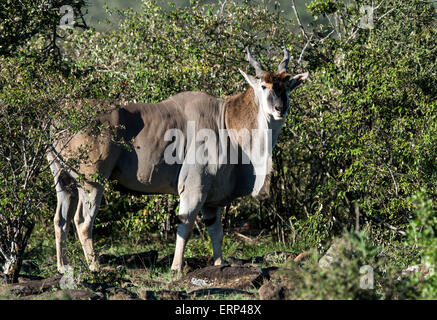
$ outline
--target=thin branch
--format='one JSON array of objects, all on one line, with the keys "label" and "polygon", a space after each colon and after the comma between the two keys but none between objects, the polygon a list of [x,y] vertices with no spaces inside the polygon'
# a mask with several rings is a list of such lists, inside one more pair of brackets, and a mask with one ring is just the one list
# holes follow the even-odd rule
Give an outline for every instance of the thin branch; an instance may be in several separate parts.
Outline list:
[{"label": "thin branch", "polygon": [[394,183],[395,187],[396,196],[398,196],[398,186],[393,174],[391,169],[386,165],[386,166],[389,171]]},{"label": "thin branch", "polygon": [[386,0],[382,0],[374,9],[375,12],[385,1]]},{"label": "thin branch", "polygon": [[249,244],[253,244],[252,245],[257,243],[258,241],[242,234],[238,232],[234,232],[235,235],[243,239],[249,243]]},{"label": "thin branch", "polygon": [[376,20],[379,21],[382,19],[394,10],[396,9],[394,8],[391,9],[384,14],[380,17]]},{"label": "thin branch", "polygon": [[327,35],[323,38],[318,41],[321,43],[322,43],[327,39],[333,34],[335,30],[333,29],[334,30],[330,30],[332,31],[327,34],[329,35]]},{"label": "thin branch", "polygon": [[302,50],[297,63],[300,65],[305,51],[308,46],[310,43],[313,37],[313,33],[306,43],[303,49],[304,50]]},{"label": "thin branch", "polygon": [[224,0],[222,4],[221,5],[220,14],[222,17],[224,10],[224,8],[227,2],[227,0]]},{"label": "thin branch", "polygon": [[381,223],[385,226],[394,231],[400,234],[405,236],[407,234],[404,231],[400,230],[392,225],[388,223],[379,217],[377,216],[371,216],[371,217],[364,213],[363,213],[366,217],[372,219],[370,220],[375,220],[377,222]]},{"label": "thin branch", "polygon": [[298,24],[304,37],[308,40],[309,38],[307,34],[306,33],[305,29],[302,24],[301,20],[296,8],[295,1],[296,0],[291,0],[292,6],[292,8],[296,17]]}]

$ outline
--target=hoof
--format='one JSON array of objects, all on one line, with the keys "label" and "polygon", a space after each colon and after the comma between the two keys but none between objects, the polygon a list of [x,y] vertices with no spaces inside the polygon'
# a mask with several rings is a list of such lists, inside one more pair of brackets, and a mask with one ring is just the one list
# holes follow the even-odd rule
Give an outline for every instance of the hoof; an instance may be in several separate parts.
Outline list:
[{"label": "hoof", "polygon": [[222,258],[217,258],[216,260],[215,258],[214,265],[215,266],[221,266],[226,264],[226,260],[225,262]]},{"label": "hoof", "polygon": [[58,266],[57,269],[60,274],[64,274],[66,271],[66,267],[64,266]]},{"label": "hoof", "polygon": [[172,269],[170,272],[172,281],[175,281],[181,279],[183,275],[183,271],[180,269]]},{"label": "hoof", "polygon": [[100,271],[100,266],[98,262],[94,262],[89,265],[89,270],[93,272],[97,272]]}]

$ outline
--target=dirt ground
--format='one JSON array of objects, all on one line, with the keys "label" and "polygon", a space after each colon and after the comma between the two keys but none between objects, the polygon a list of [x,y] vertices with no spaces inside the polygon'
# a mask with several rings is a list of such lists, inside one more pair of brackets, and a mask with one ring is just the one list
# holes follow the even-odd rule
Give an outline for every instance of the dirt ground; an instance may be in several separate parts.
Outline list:
[{"label": "dirt ground", "polygon": [[149,251],[140,253],[119,256],[109,255],[100,255],[101,270],[96,277],[82,277],[72,274],[57,275],[51,278],[45,278],[23,274],[19,278],[18,283],[10,284],[0,284],[0,299],[41,300],[154,300],[217,299],[231,299],[235,298],[250,299],[285,299],[287,290],[293,289],[286,284],[281,286],[281,273],[288,271],[274,266],[273,260],[300,260],[301,256],[288,252],[275,252],[262,257],[255,257],[250,260],[229,257],[224,266],[214,266],[210,257],[187,258],[183,276],[172,275],[165,277],[156,272],[152,275],[153,270],[161,270],[166,268],[171,264],[172,256],[165,256],[158,259],[158,251]]}]

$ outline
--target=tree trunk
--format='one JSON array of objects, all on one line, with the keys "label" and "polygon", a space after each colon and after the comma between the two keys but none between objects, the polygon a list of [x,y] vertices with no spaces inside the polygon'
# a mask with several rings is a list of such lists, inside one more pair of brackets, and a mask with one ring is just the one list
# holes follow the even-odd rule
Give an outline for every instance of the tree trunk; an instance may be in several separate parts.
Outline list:
[{"label": "tree trunk", "polygon": [[8,252],[4,252],[3,250],[0,250],[5,260],[5,264],[3,266],[3,274],[7,277],[7,282],[12,283],[18,282],[19,274],[22,266],[23,258],[26,246],[34,227],[34,223],[30,222],[27,227],[23,226],[17,230],[14,234],[14,238],[11,242]]},{"label": "tree trunk", "polygon": [[18,278],[21,268],[23,259],[22,254],[20,255],[15,257],[11,257],[11,259],[7,261],[6,262],[3,267],[3,272],[6,277],[8,283],[14,283],[18,282]]}]

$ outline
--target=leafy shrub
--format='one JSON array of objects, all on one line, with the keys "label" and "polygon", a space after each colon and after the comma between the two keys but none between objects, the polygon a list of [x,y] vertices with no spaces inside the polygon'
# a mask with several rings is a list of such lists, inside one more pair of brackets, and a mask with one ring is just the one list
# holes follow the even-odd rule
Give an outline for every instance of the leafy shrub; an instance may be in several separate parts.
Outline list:
[{"label": "leafy shrub", "polygon": [[[436,197],[437,114],[435,97],[436,77],[431,72],[436,66],[430,54],[436,31],[432,18],[435,8],[421,1],[406,2],[396,1],[382,4],[375,13],[375,30],[358,29],[360,1],[344,6],[332,1],[314,2],[310,5],[330,15],[336,7],[335,21],[331,24],[317,26],[312,32],[311,43],[303,54],[304,63],[313,81],[291,93],[291,111],[274,152],[274,168],[269,199],[262,202],[248,198],[236,202],[233,206],[241,221],[257,214],[259,227],[268,229],[281,241],[285,242],[293,238],[299,225],[308,226],[315,237],[305,238],[308,245],[322,245],[332,231],[338,233],[355,224],[357,209],[361,221],[386,221],[402,229],[407,226],[411,210],[409,197],[425,185],[432,198]],[[223,7],[195,3],[191,7],[165,10],[152,1],[144,1],[141,12],[115,10],[123,19],[119,30],[105,34],[91,30],[74,34],[66,42],[66,55],[72,62],[71,77],[80,79],[86,96],[111,100],[156,102],[180,91],[201,90],[220,96],[226,96],[242,90],[246,86],[237,69],[249,69],[244,57],[244,48],[250,45],[265,65],[276,65],[280,56],[280,45],[284,43],[293,50],[291,68],[298,72],[304,69],[299,58],[307,40],[283,31],[293,29],[292,22],[261,7],[228,3]],[[142,215],[139,209],[120,225],[129,226],[139,222],[131,230],[150,230],[151,220],[135,220]],[[327,33],[334,35],[323,40]]]},{"label": "leafy shrub", "polygon": [[[142,11],[113,11],[123,18],[118,30],[102,34],[93,30],[66,32],[63,60],[53,61],[38,53],[45,47],[44,34],[11,49],[13,55],[0,58],[1,157],[0,188],[2,227],[10,226],[9,218],[25,212],[32,226],[32,215],[42,215],[53,211],[54,201],[50,175],[43,168],[44,148],[34,149],[40,136],[49,145],[50,138],[41,126],[56,115],[68,123],[65,128],[75,132],[86,120],[81,113],[57,108],[60,101],[74,102],[84,98],[94,98],[111,102],[156,102],[181,91],[200,90],[222,97],[242,91],[246,86],[237,68],[252,72],[244,58],[244,49],[249,45],[265,66],[278,66],[283,43],[291,49],[290,72],[310,71],[311,82],[290,94],[290,113],[274,152],[274,169],[271,180],[270,198],[262,201],[246,198],[236,201],[229,210],[241,220],[251,220],[270,232],[281,242],[303,243],[302,248],[315,247],[322,248],[331,237],[359,223],[369,223],[378,229],[382,221],[402,231],[406,229],[414,212],[411,197],[423,188],[429,201],[421,210],[428,213],[418,218],[416,230],[425,233],[417,237],[422,257],[435,258],[427,249],[434,245],[429,228],[422,221],[429,221],[437,195],[437,122],[435,41],[436,37],[435,7],[421,0],[404,1],[400,0],[383,1],[375,12],[375,29],[362,29],[356,24],[362,16],[358,9],[365,2],[356,0],[344,6],[337,1],[313,1],[310,6],[313,15],[324,14],[329,18],[327,24],[317,26],[303,34],[295,35],[296,26],[289,20],[252,3],[227,2],[225,6],[195,4],[186,8],[164,10],[153,1],[143,1]],[[107,196],[97,222],[103,230],[113,221],[114,231],[126,231],[136,238],[147,231],[169,232],[162,224],[169,224],[169,212],[177,209],[177,198],[164,196],[126,197],[115,193]],[[34,150],[27,159],[36,159],[35,171],[27,175],[22,140],[26,150]],[[382,229],[381,237],[399,241],[401,232],[393,236],[389,229]],[[22,188],[28,176],[31,188]],[[357,277],[355,270],[344,278]],[[33,209],[25,211],[29,203]]]},{"label": "leafy shrub", "polygon": [[[335,13],[343,18],[343,26],[321,26],[315,31],[324,35],[332,31],[335,37],[326,39],[309,51],[306,57],[312,80],[311,84],[302,87],[291,95],[291,113],[279,139],[279,145],[274,154],[275,171],[272,180],[271,198],[262,205],[271,208],[265,212],[275,212],[282,217],[282,225],[290,232],[287,222],[293,215],[298,219],[308,219],[318,213],[327,219],[327,227],[337,233],[354,225],[357,209],[361,221],[377,222],[383,220],[403,229],[407,227],[412,210],[409,197],[425,186],[430,198],[435,200],[437,187],[436,137],[436,77],[429,71],[436,68],[436,61],[429,55],[435,41],[436,29],[431,17],[436,13],[431,5],[416,1],[409,2],[393,1],[388,5],[382,5],[375,14],[375,30],[360,29],[351,22],[360,18],[359,13],[346,6]],[[399,41],[403,42],[401,46],[394,45]]]},{"label": "leafy shrub", "polygon": [[332,14],[338,10],[339,4],[334,0],[315,0],[310,2],[310,3],[306,5],[308,10],[313,16],[326,15]]},{"label": "leafy shrub", "polygon": [[[66,58],[72,63],[70,77],[80,79],[86,96],[103,98],[110,101],[119,101],[158,102],[173,94],[188,90],[202,90],[218,96],[228,96],[245,89],[246,85],[237,68],[248,70],[250,67],[245,59],[245,48],[250,45],[260,58],[272,63],[276,67],[282,56],[282,43],[286,44],[297,56],[297,51],[294,47],[298,40],[292,34],[284,31],[293,28],[291,21],[277,15],[261,6],[239,5],[234,2],[228,2],[223,8],[214,4],[203,6],[197,3],[185,8],[166,10],[157,5],[155,1],[144,1],[141,12],[115,10],[111,13],[123,16],[119,30],[104,34],[91,30],[71,34],[65,41]],[[111,220],[117,220],[117,230],[126,230],[132,235],[143,236],[145,231],[157,231],[170,222],[166,208],[177,208],[176,198],[166,196],[126,197],[118,196],[106,196],[108,206],[103,215],[98,216],[97,224],[106,227]],[[124,217],[113,212],[128,212]],[[67,98],[74,99],[75,95],[73,91]],[[271,43],[272,47],[265,48],[267,43]],[[138,207],[141,203],[146,209]],[[166,204],[160,208],[157,204]],[[165,235],[169,232],[159,231]]]},{"label": "leafy shrub", "polygon": [[419,271],[412,274],[409,278],[409,285],[415,289],[415,298],[434,299],[437,297],[437,274],[434,272],[437,264],[437,253],[435,249],[437,246],[437,217],[435,208],[431,199],[427,199],[426,191],[422,190],[412,197],[413,204],[415,208],[415,218],[411,221],[407,231],[408,237],[405,244],[418,252],[418,259],[414,262],[419,263]]}]

